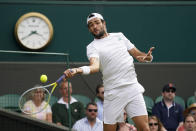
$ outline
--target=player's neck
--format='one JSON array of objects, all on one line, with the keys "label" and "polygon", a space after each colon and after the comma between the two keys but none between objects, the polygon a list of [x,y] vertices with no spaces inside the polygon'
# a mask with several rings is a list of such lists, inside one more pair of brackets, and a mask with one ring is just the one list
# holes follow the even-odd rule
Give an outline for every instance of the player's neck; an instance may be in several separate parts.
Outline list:
[{"label": "player's neck", "polygon": [[105,38],[110,34],[106,32],[101,36],[98,36],[94,38],[96,39],[101,39]]}]

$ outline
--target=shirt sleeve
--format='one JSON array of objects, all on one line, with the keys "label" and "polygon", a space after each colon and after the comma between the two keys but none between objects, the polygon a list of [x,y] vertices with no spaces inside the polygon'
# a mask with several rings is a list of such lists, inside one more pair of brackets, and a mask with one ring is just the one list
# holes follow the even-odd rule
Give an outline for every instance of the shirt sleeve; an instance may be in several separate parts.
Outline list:
[{"label": "shirt sleeve", "polygon": [[158,108],[159,104],[158,106],[159,103],[157,103],[157,105],[156,103],[152,109],[152,115],[154,115],[158,117],[160,120],[161,115],[160,117],[160,113]]},{"label": "shirt sleeve", "polygon": [[99,58],[99,56],[98,52],[95,47],[91,44],[90,43],[87,47],[87,56],[90,61],[91,56],[92,57],[96,57]]},{"label": "shirt sleeve", "polygon": [[183,114],[184,109],[180,104],[179,106],[179,111],[180,109],[179,114],[179,122],[183,122],[184,119]]},{"label": "shirt sleeve", "polygon": [[79,123],[77,121],[73,126],[72,128],[77,131],[78,131],[79,127]]},{"label": "shirt sleeve", "polygon": [[122,40],[124,40],[125,45],[127,48],[127,50],[130,50],[136,46],[129,41],[131,40],[129,40],[125,37],[123,33],[119,33],[122,35],[120,36]]}]

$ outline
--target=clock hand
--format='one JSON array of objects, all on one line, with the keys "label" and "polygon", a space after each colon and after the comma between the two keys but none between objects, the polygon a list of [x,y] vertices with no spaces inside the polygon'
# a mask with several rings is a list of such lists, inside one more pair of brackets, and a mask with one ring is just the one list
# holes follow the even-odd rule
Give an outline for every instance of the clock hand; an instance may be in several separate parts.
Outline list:
[{"label": "clock hand", "polygon": [[45,39],[42,34],[40,34],[36,31],[35,30],[35,34],[41,37],[43,38],[41,39],[44,39],[45,41]]},{"label": "clock hand", "polygon": [[35,34],[36,31],[31,31],[28,35],[21,38],[21,40],[23,40],[34,34]]}]

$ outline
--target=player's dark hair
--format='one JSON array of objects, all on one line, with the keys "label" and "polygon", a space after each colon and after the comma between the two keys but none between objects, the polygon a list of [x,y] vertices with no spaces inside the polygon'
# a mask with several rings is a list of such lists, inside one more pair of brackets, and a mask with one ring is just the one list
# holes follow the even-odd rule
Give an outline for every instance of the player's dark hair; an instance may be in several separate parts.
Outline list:
[{"label": "player's dark hair", "polygon": [[101,84],[98,84],[96,87],[96,94],[100,93],[99,92],[99,88],[105,87]]},{"label": "player's dark hair", "polygon": [[90,18],[96,16],[93,14],[91,14],[87,17]]},{"label": "player's dark hair", "polygon": [[[105,21],[106,20],[102,20],[101,18],[101,22],[104,23]],[[89,24],[87,24],[87,27],[89,27]]]}]

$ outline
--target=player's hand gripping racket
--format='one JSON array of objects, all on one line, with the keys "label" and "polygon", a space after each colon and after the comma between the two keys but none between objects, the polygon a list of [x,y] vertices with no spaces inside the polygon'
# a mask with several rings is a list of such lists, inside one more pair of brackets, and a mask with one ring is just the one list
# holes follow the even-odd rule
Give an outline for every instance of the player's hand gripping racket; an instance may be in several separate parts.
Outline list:
[{"label": "player's hand gripping racket", "polygon": [[[51,96],[57,86],[65,77],[65,75],[62,75],[57,81],[53,83],[48,85],[35,87],[28,90],[24,92],[21,96],[19,100],[19,107],[22,112],[26,114],[35,114],[40,112],[47,108],[48,105],[50,101]],[[51,88],[52,86],[51,92],[49,92],[47,88]]]}]

